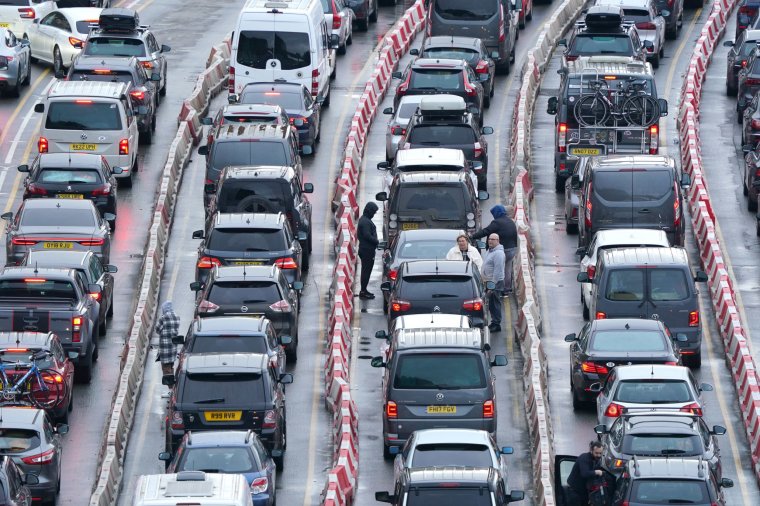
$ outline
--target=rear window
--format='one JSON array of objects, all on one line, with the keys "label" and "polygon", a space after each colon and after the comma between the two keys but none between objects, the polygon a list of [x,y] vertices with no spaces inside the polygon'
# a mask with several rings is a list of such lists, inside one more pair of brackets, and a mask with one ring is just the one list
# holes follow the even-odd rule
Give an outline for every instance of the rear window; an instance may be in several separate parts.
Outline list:
[{"label": "rear window", "polygon": [[633,52],[630,38],[626,35],[614,36],[616,35],[587,35],[583,34],[575,37],[574,42],[568,53],[571,55],[594,55],[598,54],[625,55],[631,55]]},{"label": "rear window", "polygon": [[689,289],[686,276],[682,269],[656,268],[658,269],[649,269],[650,283],[650,299],[653,301],[677,301],[687,299],[690,295]]},{"label": "rear window", "polygon": [[415,447],[410,467],[418,468],[422,467],[445,466],[458,466],[491,467],[493,463],[491,451],[487,445],[455,443],[447,443],[445,444],[427,444],[419,445]]},{"label": "rear window", "polygon": [[416,125],[409,134],[408,142],[412,144],[427,146],[441,146],[454,145],[473,144],[477,141],[475,133],[471,127],[467,125],[423,125]]},{"label": "rear window", "polygon": [[464,218],[466,203],[463,185],[404,185],[398,191],[394,202],[393,209],[399,216],[399,221],[415,216],[431,217],[433,219],[441,221],[460,221]]},{"label": "rear window", "polygon": [[234,372],[236,373],[206,373],[198,374],[186,373],[184,380],[181,397],[181,402],[195,404],[201,409],[210,409],[226,405],[249,406],[253,403],[262,402],[266,400],[264,393],[264,385],[261,374]]},{"label": "rear window", "polygon": [[433,353],[427,354],[416,353],[412,354],[403,354],[399,357],[396,367],[393,383],[394,389],[481,389],[486,387],[486,378],[481,357],[474,354],[439,354]]},{"label": "rear window", "polygon": [[279,105],[283,110],[298,111],[304,109],[304,97],[300,90],[296,93],[276,91],[247,91],[241,95],[240,104],[262,104]]},{"label": "rear window", "polygon": [[271,31],[241,31],[238,42],[237,62],[245,66],[257,69],[265,69],[268,60],[279,60],[281,70],[292,70],[309,66],[311,62],[310,56],[311,50],[308,33],[301,32]]},{"label": "rear window", "polygon": [[80,227],[96,227],[95,219],[91,210],[85,209],[66,209],[62,208],[53,210],[42,208],[28,208],[23,211],[20,223],[21,227],[30,226],[59,227],[75,226]]},{"label": "rear window", "polygon": [[[35,353],[41,351],[38,349],[35,350],[11,348],[10,349],[0,350],[0,359],[2,362],[9,363],[31,364],[30,356]],[[38,358],[35,361],[38,368],[43,369],[55,367],[52,355],[50,354],[40,354]],[[35,383],[31,387],[36,388]],[[0,454],[2,450],[2,447],[0,447]]]},{"label": "rear window", "polygon": [[265,165],[286,166],[290,165],[284,146],[279,142],[241,141],[233,141],[229,142],[215,142],[213,145],[212,154],[210,160],[210,165],[215,171],[220,172],[224,167],[238,165]]},{"label": "rear window", "polygon": [[419,106],[419,101],[406,101],[408,102],[403,102],[399,105],[399,109],[396,113],[396,118],[398,122],[408,121],[413,115]]},{"label": "rear window", "polygon": [[626,403],[649,404],[659,404],[684,403],[692,401],[692,396],[690,391],[686,382],[681,380],[661,380],[638,380],[622,381],[616,391],[614,400]]},{"label": "rear window", "polygon": [[464,90],[463,73],[461,69],[413,69],[409,85],[409,89],[427,89],[443,91],[460,91]]},{"label": "rear window", "polygon": [[281,251],[287,249],[284,233],[282,229],[257,229],[241,228],[239,229],[216,229],[212,230],[206,246],[211,250],[219,250],[241,252],[258,252]]},{"label": "rear window", "polygon": [[651,504],[655,505],[668,504],[712,504],[705,482],[700,480],[648,479],[646,480],[635,480],[632,486],[631,501],[640,504]]},{"label": "rear window", "polygon": [[593,178],[593,193],[607,202],[649,202],[658,201],[668,196],[673,192],[674,186],[673,177],[669,171],[663,170],[634,170],[630,171],[597,171]]},{"label": "rear window", "polygon": [[419,240],[403,242],[397,249],[396,258],[408,260],[413,259],[443,259],[451,248],[454,242],[450,239],[444,239],[442,240]]},{"label": "rear window", "polygon": [[257,465],[248,448],[244,446],[237,447],[222,447],[188,448],[186,447],[176,467],[175,471],[201,471],[213,473],[246,473],[255,472],[259,470]]},{"label": "rear window", "polygon": [[83,54],[88,55],[107,56],[128,57],[132,56],[141,57],[145,57],[146,53],[143,41],[139,39],[112,37],[89,37],[84,45]]},{"label": "rear window", "polygon": [[696,435],[682,434],[669,434],[643,434],[627,435],[623,442],[622,453],[639,456],[661,456],[665,455],[682,456],[691,456],[703,454],[703,448],[700,437]]},{"label": "rear window", "polygon": [[38,432],[33,430],[12,428],[4,428],[0,430],[0,453],[5,455],[10,454],[15,454],[20,453],[37,448],[40,444],[40,436]]},{"label": "rear window", "polygon": [[192,348],[185,351],[189,353],[209,353],[213,352],[226,353],[259,353],[264,354],[268,352],[266,344],[266,336],[216,335],[214,336],[194,336],[192,343]]},{"label": "rear window", "polygon": [[479,53],[475,49],[457,48],[449,48],[443,47],[441,48],[428,48],[423,53],[423,57],[429,58],[465,60],[470,64],[477,63],[480,59]]},{"label": "rear window", "polygon": [[58,101],[49,102],[45,124],[45,128],[51,130],[122,130],[122,124],[119,106],[114,102],[96,102],[89,100],[80,100],[72,102]]},{"label": "rear window", "polygon": [[634,171],[632,174],[633,178],[633,193],[634,201],[639,202],[649,202],[658,201],[669,196],[673,193],[675,186],[673,175],[670,171],[664,170],[649,170],[645,172]]},{"label": "rear window", "polygon": [[77,169],[75,170],[67,169],[46,168],[41,170],[37,180],[40,183],[79,184],[96,184],[101,182],[102,178],[97,170]]},{"label": "rear window", "polygon": [[603,331],[594,333],[591,340],[590,347],[593,351],[608,352],[649,352],[666,351],[664,336],[660,332],[631,330],[622,330],[620,331]]},{"label": "rear window", "polygon": [[472,298],[475,296],[472,278],[467,276],[437,275],[419,275],[417,276],[404,276],[400,291],[404,298],[413,299],[425,299]]},{"label": "rear window", "polygon": [[757,41],[753,40],[746,40],[742,45],[739,51],[739,55],[744,57],[749,56],[750,52],[755,48],[757,47]]},{"label": "rear window", "polygon": [[[635,23],[646,22],[651,21],[651,17],[649,11],[645,9],[624,9],[624,18],[629,21]],[[654,29],[654,25],[650,28],[645,29]]]},{"label": "rear window", "polygon": [[111,71],[83,70],[74,70],[68,78],[71,81],[86,81],[109,82],[116,82],[127,83],[135,81],[131,73],[124,71]]},{"label": "rear window", "polygon": [[229,281],[227,282],[216,282],[210,289],[208,300],[219,305],[265,303],[273,303],[282,299],[278,285],[274,283],[265,281]]},{"label": "rear window", "polygon": [[[100,20],[95,19],[91,20],[75,21],[76,31],[82,34],[88,34],[90,30],[90,24],[97,24]],[[62,8],[60,0],[56,2],[59,8]],[[85,6],[91,6],[88,1]]]},{"label": "rear window", "polygon": [[217,196],[217,205],[218,211],[224,213],[239,212],[270,212],[283,210],[286,206],[283,184],[278,181],[257,180],[248,182],[238,182],[228,179],[223,184]]},{"label": "rear window", "polygon": [[479,488],[469,487],[463,488],[450,486],[445,488],[418,488],[412,487],[406,496],[407,499],[405,504],[408,506],[426,506],[430,505],[443,506],[460,506],[464,504],[468,506],[492,506],[491,492],[485,487]]},{"label": "rear window", "polygon": [[0,281],[0,297],[5,298],[29,298],[50,299],[48,298],[77,300],[77,292],[71,282],[65,281],[48,280],[41,278],[26,278],[24,279],[10,279]]},{"label": "rear window", "polygon": [[614,269],[609,274],[605,294],[605,298],[612,301],[642,301],[644,298],[644,276],[646,271],[643,269]]},{"label": "rear window", "polygon": [[459,21],[459,20],[468,21],[487,20],[494,16],[498,13],[499,5],[499,0],[488,0],[476,2],[469,0],[434,0],[434,10],[441,18],[450,20]]},{"label": "rear window", "polygon": [[332,0],[321,0],[321,2],[323,9],[323,13],[328,14],[332,13]]},{"label": "rear window", "polygon": [[0,2],[0,6],[8,5],[13,6],[30,6],[30,0],[3,0],[1,1]]}]

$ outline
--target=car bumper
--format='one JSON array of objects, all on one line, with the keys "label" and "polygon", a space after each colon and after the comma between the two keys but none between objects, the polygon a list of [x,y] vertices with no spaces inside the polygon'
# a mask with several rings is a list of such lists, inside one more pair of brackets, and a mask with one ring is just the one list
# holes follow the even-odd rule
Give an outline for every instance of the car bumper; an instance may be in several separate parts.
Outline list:
[{"label": "car bumper", "polygon": [[272,506],[275,496],[267,492],[268,493],[256,494],[251,495],[253,506]]},{"label": "car bumper", "polygon": [[315,139],[311,128],[303,129],[297,129],[298,134],[298,138],[300,147],[307,145],[311,146],[315,143]]},{"label": "car bumper", "polygon": [[131,164],[132,162],[129,155],[103,155],[108,163],[112,167],[119,167],[123,169],[123,173],[114,175],[115,178],[128,178],[131,176],[132,168]]},{"label": "car bumper", "polygon": [[0,70],[0,90],[5,90],[17,86],[19,79],[18,65],[15,65],[6,70]]},{"label": "car bumper", "polygon": [[355,16],[355,20],[364,20],[368,18],[369,14],[369,2],[359,2],[355,3],[348,3],[347,6],[354,12]]},{"label": "car bumper", "polygon": [[590,391],[590,385],[594,383],[603,383],[608,375],[590,374],[581,372],[577,369],[573,371],[573,386],[575,393],[575,395],[583,401],[587,402],[594,401],[598,394]]},{"label": "car bumper", "polygon": [[386,159],[390,160],[394,159],[398,148],[401,136],[399,135],[386,134]]}]

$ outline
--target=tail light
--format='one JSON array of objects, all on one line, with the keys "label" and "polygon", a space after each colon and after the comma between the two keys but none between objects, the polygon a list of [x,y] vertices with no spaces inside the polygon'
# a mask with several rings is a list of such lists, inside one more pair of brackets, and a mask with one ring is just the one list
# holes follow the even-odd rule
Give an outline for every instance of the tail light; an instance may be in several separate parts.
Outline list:
[{"label": "tail light", "polygon": [[610,403],[605,411],[604,416],[612,418],[616,418],[620,416],[623,410],[623,406],[615,403]]},{"label": "tail light", "polygon": [[477,92],[475,87],[466,82],[466,79],[465,82],[465,89],[467,96],[473,97],[477,96]]},{"label": "tail light", "polygon": [[52,463],[56,450],[54,448],[49,450],[42,453],[21,458],[22,462],[29,465],[44,465]]},{"label": "tail light", "polygon": [[150,61],[144,61],[140,62],[143,68],[148,69],[153,69],[154,67],[153,63]]},{"label": "tail light", "polygon": [[184,430],[184,423],[181,411],[173,411],[170,424],[171,429],[178,430]]},{"label": "tail light", "polygon": [[506,30],[504,16],[504,7],[500,3],[499,16],[499,43],[506,41]]},{"label": "tail light", "polygon": [[283,269],[290,270],[299,268],[293,257],[286,257],[284,258],[280,258],[275,261],[275,265]]},{"label": "tail light", "polygon": [[680,202],[678,188],[676,184],[674,194],[674,201],[673,205],[674,211],[674,227],[679,227],[681,223],[680,206]]},{"label": "tail light", "polygon": [[272,429],[276,428],[276,420],[277,422],[276,410],[266,410],[262,426],[263,429]]},{"label": "tail light", "polygon": [[699,326],[699,311],[691,311],[689,314],[689,318],[688,322],[690,327],[695,327]]},{"label": "tail light", "polygon": [[228,93],[233,94],[235,91],[235,68],[231,66],[229,67],[228,88]]},{"label": "tail light", "polygon": [[593,362],[583,362],[581,365],[581,370],[586,373],[598,374],[601,375],[606,375],[609,373],[609,369],[606,366],[597,364]]},{"label": "tail light", "polygon": [[49,145],[48,140],[44,137],[40,137],[38,140],[38,152],[41,153],[47,153],[48,151]]},{"label": "tail light", "polygon": [[219,308],[219,306],[207,300],[202,300],[198,306],[198,312],[211,313],[216,312]]},{"label": "tail light", "polygon": [[391,128],[391,134],[394,135],[405,135],[406,133],[406,129],[400,126],[395,126]]},{"label": "tail light", "polygon": [[760,120],[754,119],[752,119],[750,125],[752,130],[760,130]]},{"label": "tail light", "polygon": [[485,60],[480,60],[477,65],[475,69],[475,72],[481,74],[488,74],[489,70],[489,66],[487,61]]},{"label": "tail light", "polygon": [[557,128],[558,136],[558,152],[566,152],[566,143],[567,123],[559,123]]},{"label": "tail light", "polygon": [[591,265],[587,267],[587,275],[589,279],[590,280],[592,280],[594,278],[595,274],[595,266]]},{"label": "tail light", "polygon": [[607,317],[605,312],[597,311],[595,314],[595,319],[597,320],[606,319]]},{"label": "tail light", "polygon": [[82,316],[72,316],[72,342],[81,342],[81,328],[83,320]]},{"label": "tail light", "polygon": [[319,89],[319,81],[318,79],[320,74],[318,69],[313,69],[312,72],[311,95],[315,97],[318,95]]},{"label": "tail light", "polygon": [[[652,22],[640,22],[635,24],[636,28],[644,30],[656,30],[656,25]],[[651,52],[654,49],[650,49]]]},{"label": "tail light", "polygon": [[463,309],[469,311],[482,311],[483,307],[483,301],[479,298],[474,298],[476,299],[465,300],[462,306]]},{"label": "tail light", "polygon": [[747,64],[747,60],[741,60],[741,66],[742,68],[746,68]]},{"label": "tail light", "polygon": [[145,91],[141,90],[134,90],[130,92],[130,95],[134,98],[141,101],[145,99]]},{"label": "tail light", "polygon": [[261,494],[265,492],[268,488],[268,477],[259,477],[254,479],[250,486],[250,490],[251,494]]},{"label": "tail light", "polygon": [[93,292],[95,293],[90,293],[89,296],[94,300],[98,302],[100,302],[102,298],[102,293],[98,292]]},{"label": "tail light", "polygon": [[678,365],[678,363],[673,361],[667,361],[669,362],[665,362],[664,365],[669,365],[674,366]]},{"label": "tail light", "polygon": [[385,409],[385,413],[387,418],[397,418],[398,414],[398,410],[397,405],[394,401],[388,401],[386,404]]},{"label": "tail light", "polygon": [[220,266],[222,262],[218,259],[213,257],[203,256],[197,263],[197,268],[202,269],[210,269],[216,266]]},{"label": "tail light", "polygon": [[703,412],[700,406],[696,403],[691,403],[689,404],[684,406],[680,408],[680,411],[683,412],[689,413],[698,416],[703,416]]},{"label": "tail light", "polygon": [[12,244],[14,245],[23,246],[32,246],[40,242],[34,239],[27,239],[14,237],[12,240]]},{"label": "tail light", "polygon": [[289,302],[285,300],[281,300],[276,302],[269,306],[272,311],[281,313],[286,312],[291,312],[292,308]]},{"label": "tail light", "polygon": [[492,400],[488,400],[483,403],[483,409],[482,407],[483,414],[483,418],[494,418],[495,412],[495,408],[494,401]]},{"label": "tail light", "polygon": [[83,246],[91,247],[94,246],[100,246],[104,245],[106,239],[100,238],[96,239],[92,239],[82,240],[76,241]]},{"label": "tail light", "polygon": [[104,186],[97,188],[93,189],[91,193],[92,197],[103,196],[109,196],[111,193],[111,185],[104,185]]},{"label": "tail light", "polygon": [[591,201],[591,195],[593,195],[592,191],[592,187],[593,183],[589,183],[589,187],[586,201],[585,205],[584,222],[586,229],[592,229],[592,213],[593,205]]},{"label": "tail light", "polygon": [[18,8],[19,16],[20,18],[25,19],[35,19],[36,15],[35,11],[33,8],[29,7],[24,7],[26,8]]},{"label": "tail light", "polygon": [[577,60],[579,56],[577,55],[569,55],[565,56],[566,61],[570,62],[573,61]]},{"label": "tail light", "polygon": [[[335,30],[339,30],[341,27],[341,18],[339,14],[334,13],[332,17],[332,29]],[[334,5],[332,9],[335,9]]]},{"label": "tail light", "polygon": [[29,195],[47,195],[48,193],[46,189],[39,186],[33,183],[28,185],[26,189],[26,193]]},{"label": "tail light", "polygon": [[649,127],[650,141],[649,154],[657,154],[659,146],[659,129],[658,125],[653,125]]},{"label": "tail light", "polygon": [[124,138],[126,139],[121,139],[119,142],[119,155],[128,155],[129,153],[129,143],[128,139]]},{"label": "tail light", "polygon": [[480,158],[483,154],[483,150],[482,146],[480,142],[476,142],[474,145],[474,158]]},{"label": "tail light", "polygon": [[668,7],[671,8],[673,7],[674,3],[675,0],[668,0],[667,3]]},{"label": "tail light", "polygon": [[615,459],[612,463],[612,467],[618,469],[623,469],[626,467],[627,461],[624,459]]},{"label": "tail light", "polygon": [[389,279],[393,281],[396,281],[398,273],[398,270],[390,270],[388,274]]},{"label": "tail light", "polygon": [[760,85],[760,79],[756,78],[747,78],[744,83],[747,85]]},{"label": "tail light", "polygon": [[83,45],[83,41],[77,38],[73,37],[68,37],[68,40],[72,47],[79,49],[81,49]]},{"label": "tail light", "polygon": [[391,307],[392,311],[397,312],[403,312],[408,310],[412,307],[410,302],[397,299],[391,299]]},{"label": "tail light", "polygon": [[756,178],[760,178],[760,167],[759,167],[757,168],[756,168],[755,172],[755,176]]}]

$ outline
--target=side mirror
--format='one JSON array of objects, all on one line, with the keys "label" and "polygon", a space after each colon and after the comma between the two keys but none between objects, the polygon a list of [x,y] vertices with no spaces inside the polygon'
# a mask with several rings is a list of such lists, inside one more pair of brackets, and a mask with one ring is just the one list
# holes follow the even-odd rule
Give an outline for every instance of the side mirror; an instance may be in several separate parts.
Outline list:
[{"label": "side mirror", "polygon": [[294,290],[299,291],[303,290],[304,286],[304,285],[303,281],[294,281],[291,285],[291,286]]},{"label": "side mirror", "polygon": [[377,502],[381,502],[392,503],[395,501],[395,496],[386,491],[382,491],[380,492],[375,492],[375,499]]},{"label": "side mirror", "polygon": [[481,190],[482,191],[478,191],[478,194],[477,199],[480,201],[484,201],[489,199],[490,197],[489,193],[487,191]]},{"label": "side mirror", "polygon": [[587,251],[585,247],[578,247],[576,250],[575,254],[578,256],[585,256],[587,253]]},{"label": "side mirror", "polygon": [[333,34],[330,38],[330,48],[333,49],[338,49],[340,45],[339,37],[337,34]]},{"label": "side mirror", "polygon": [[712,428],[711,433],[715,435],[725,435],[727,430],[725,427],[718,425],[714,425]]},{"label": "side mirror", "polygon": [[301,118],[295,118],[297,119],[293,119],[293,123],[292,124],[297,127],[300,127],[304,125],[305,124],[303,119]]},{"label": "side mirror", "polygon": [[594,427],[594,432],[599,435],[603,435],[609,433],[609,432],[606,425],[604,424],[599,424]]},{"label": "side mirror", "polygon": [[391,283],[388,281],[384,281],[386,282],[382,282],[380,286],[382,292],[383,291],[390,291],[391,289]]},{"label": "side mirror", "polygon": [[510,447],[506,446],[501,448],[500,453],[504,455],[510,455],[514,453],[514,451],[513,447]]},{"label": "side mirror", "polygon": [[477,161],[473,161],[472,163],[471,161],[471,169],[476,172],[478,172],[482,170],[483,169],[483,165],[482,162]]},{"label": "side mirror", "polygon": [[576,174],[571,176],[571,188],[574,189],[580,189],[581,185],[580,179],[579,175]]},{"label": "side mirror", "polygon": [[557,43],[557,46],[562,46],[566,47],[567,45],[567,41],[564,37],[563,39],[559,39]]},{"label": "side mirror", "polygon": [[498,60],[500,55],[498,51],[492,51],[490,55],[491,58],[495,60]]},{"label": "side mirror", "polygon": [[158,458],[159,460],[167,462],[171,460],[171,453],[169,452],[161,452],[158,454]]},{"label": "side mirror", "polygon": [[507,502],[516,502],[524,500],[524,491],[518,490],[514,490],[510,492],[512,493],[506,495],[506,498]]},{"label": "side mirror", "polygon": [[491,362],[491,366],[494,367],[506,366],[508,363],[507,357],[504,355],[495,355],[493,360]]},{"label": "side mirror", "polygon": [[489,74],[485,73],[487,74],[479,74],[479,81],[483,82],[487,82],[489,79],[490,78]]},{"label": "side mirror", "polygon": [[171,338],[172,343],[178,345],[183,345],[185,341],[185,340],[184,336],[180,335],[177,335]]},{"label": "side mirror", "polygon": [[493,127],[487,126],[486,126],[481,129],[481,133],[484,135],[490,135],[494,133],[494,131]]},{"label": "side mirror", "polygon": [[203,155],[205,156],[209,154],[209,150],[208,145],[203,145],[198,148],[198,153],[199,155]]},{"label": "side mirror", "polygon": [[388,450],[391,455],[398,455],[400,452],[400,447],[396,446],[390,446]]},{"label": "side mirror", "polygon": [[279,344],[283,345],[287,345],[292,344],[293,340],[292,336],[288,335],[284,335],[279,337]]},{"label": "side mirror", "polygon": [[160,82],[161,79],[160,74],[156,73],[152,73],[150,79],[151,81],[156,82]]},{"label": "side mirror", "polygon": [[392,74],[392,78],[395,79],[401,79],[403,75],[404,74],[400,71],[394,71]]},{"label": "side mirror", "polygon": [[378,244],[377,249],[380,250],[384,250],[388,248],[388,241],[379,241]]},{"label": "side mirror", "polygon": [[415,56],[419,56],[420,52],[419,53],[419,49],[415,48],[409,50],[409,54]]},{"label": "side mirror", "polygon": [[572,333],[565,335],[564,340],[566,342],[573,342],[577,341],[577,335],[578,334]]},{"label": "side mirror", "polygon": [[666,9],[661,11],[660,10],[660,15],[664,17],[666,17],[670,16],[671,13],[672,12]]},{"label": "side mirror", "polygon": [[166,53],[171,51],[171,47],[167,45],[162,45],[161,47],[161,51],[162,53]]},{"label": "side mirror", "polygon": [[1,220],[2,219],[8,221],[12,220],[13,216],[13,213],[11,212],[7,212],[0,215]]},{"label": "side mirror", "polygon": [[642,42],[643,47],[647,49],[653,49],[654,47],[653,43],[651,41],[647,40],[646,40]]},{"label": "side mirror", "polygon": [[379,368],[385,367],[386,363],[384,362],[382,357],[378,356],[372,358],[370,363],[372,367]]},{"label": "side mirror", "polygon": [[589,391],[595,393],[597,393],[601,392],[602,388],[602,384],[598,382],[594,383],[592,383],[589,387]]},{"label": "side mirror", "polygon": [[306,241],[308,237],[306,233],[302,231],[298,231],[300,232],[297,232],[296,237],[298,241]]},{"label": "side mirror", "polygon": [[486,289],[489,290],[493,290],[496,288],[496,284],[492,281],[487,281],[485,285]]},{"label": "side mirror", "polygon": [[720,487],[723,488],[731,488],[735,485],[734,484],[732,480],[727,478],[722,478],[720,483]]},{"label": "side mirror", "polygon": [[732,41],[725,41],[724,43],[723,41],[723,46],[726,47],[734,47],[734,42]]},{"label": "side mirror", "polygon": [[270,451],[270,456],[274,458],[278,458],[283,456],[283,454],[282,450],[276,449],[274,449]]},{"label": "side mirror", "polygon": [[666,99],[661,98],[657,100],[660,111],[660,116],[663,117],[668,115],[668,103]]},{"label": "side mirror", "polygon": [[312,146],[306,145],[304,146],[302,146],[301,150],[304,155],[310,155],[313,153],[313,149]]},{"label": "side mirror", "polygon": [[29,166],[26,164],[22,164],[24,165],[19,165],[17,168],[18,172],[24,173],[28,173],[29,171]]},{"label": "side mirror", "polygon": [[116,220],[116,215],[115,215],[112,213],[104,213],[103,215],[103,219],[109,222],[112,222]]},{"label": "side mirror", "polygon": [[711,384],[705,383],[701,383],[699,386],[700,391],[708,392],[713,391],[713,387]]},{"label": "side mirror", "polygon": [[384,171],[389,169],[389,164],[387,161],[383,161],[376,164],[378,165],[376,166],[378,170],[382,170]]},{"label": "side mirror", "polygon": [[375,195],[375,200],[380,201],[378,202],[383,202],[388,200],[388,197],[387,192],[380,192]]},{"label": "side mirror", "polygon": [[477,106],[473,105],[469,105],[467,109],[471,114],[476,115],[480,114],[480,110]]},{"label": "side mirror", "polygon": [[394,112],[392,107],[387,107],[383,109],[383,114],[386,115],[392,115]]},{"label": "side mirror", "polygon": [[120,167],[113,167],[111,171],[113,173],[111,174],[117,175],[122,174],[124,171],[124,169]]},{"label": "side mirror", "polygon": [[480,318],[472,318],[471,320],[471,324],[473,328],[483,329],[485,327],[485,323],[484,319]]},{"label": "side mirror", "polygon": [[310,194],[314,192],[314,187],[312,183],[304,183],[303,186],[302,192],[308,194]]},{"label": "side mirror", "polygon": [[67,357],[72,361],[78,359],[78,352],[74,351],[70,351],[67,353]]},{"label": "side mirror", "polygon": [[688,342],[688,337],[683,333],[677,333],[674,339],[678,343],[683,343]]},{"label": "side mirror", "polygon": [[691,183],[691,179],[689,174],[683,173],[681,176],[680,182],[680,186],[685,189],[689,187]]},{"label": "side mirror", "polygon": [[102,287],[98,284],[94,283],[90,283],[88,286],[88,290],[90,294],[98,294],[102,293]]},{"label": "side mirror", "polygon": [[227,98],[229,104],[234,104],[238,102],[239,98],[239,96],[238,95],[233,93],[234,94],[229,94]]},{"label": "side mirror", "polygon": [[582,272],[578,273],[576,278],[578,282],[585,283],[590,282],[589,275],[585,272]]},{"label": "side mirror", "polygon": [[203,239],[204,237],[204,231],[202,230],[197,230],[192,233],[192,238],[195,239]]},{"label": "side mirror", "polygon": [[118,272],[118,267],[114,265],[109,264],[105,266],[105,271],[112,274]]},{"label": "side mirror", "polygon": [[33,474],[29,473],[24,476],[24,480],[23,480],[26,485],[38,485],[39,483],[39,477]]},{"label": "side mirror", "polygon": [[557,114],[558,106],[558,98],[556,97],[550,97],[548,100],[547,109],[547,113],[553,115]]},{"label": "side mirror", "polygon": [[216,184],[212,182],[213,183],[206,183],[204,186],[204,193],[208,194],[212,194],[216,193]]},{"label": "side mirror", "polygon": [[697,271],[695,276],[694,279],[696,282],[706,282],[708,281],[708,277],[706,273],[705,272],[700,270],[701,271]]},{"label": "side mirror", "polygon": [[36,103],[34,107],[34,112],[37,113],[43,113],[44,111],[44,104],[40,103]]},{"label": "side mirror", "polygon": [[61,435],[64,435],[68,433],[70,428],[68,424],[62,423],[60,423],[55,426],[55,432],[56,432]]},{"label": "side mirror", "polygon": [[202,118],[201,119],[200,121],[201,125],[209,126],[213,124],[213,120],[211,117],[207,116]]},{"label": "side mirror", "polygon": [[389,335],[385,330],[380,330],[375,332],[375,338],[380,339],[388,340],[390,336]]},{"label": "side mirror", "polygon": [[192,291],[197,292],[203,289],[203,283],[197,281],[195,282],[191,282],[189,286],[191,290]]},{"label": "side mirror", "polygon": [[292,384],[294,379],[293,375],[290,373],[281,373],[279,377],[279,383],[284,384]]}]

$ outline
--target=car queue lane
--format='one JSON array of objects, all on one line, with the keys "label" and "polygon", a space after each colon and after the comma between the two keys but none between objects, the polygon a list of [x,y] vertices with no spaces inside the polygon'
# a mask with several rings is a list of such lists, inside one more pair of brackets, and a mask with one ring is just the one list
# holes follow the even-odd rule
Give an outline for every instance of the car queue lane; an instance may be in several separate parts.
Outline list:
[{"label": "car queue lane", "polygon": [[[532,128],[534,200],[532,204],[532,236],[536,252],[536,277],[542,317],[542,338],[551,369],[549,373],[550,401],[556,454],[577,454],[587,451],[587,443],[596,438],[592,428],[598,423],[594,408],[574,412],[570,395],[569,346],[563,339],[566,334],[579,332],[584,323],[581,312],[580,287],[576,280],[579,260],[575,253],[577,246],[577,235],[566,235],[564,219],[564,194],[555,194],[553,170],[554,118],[546,113],[547,98],[556,95],[560,81],[558,73],[560,56],[557,52],[547,69],[536,106]],[[751,467],[751,460],[742,422],[737,409],[737,399],[730,374],[725,365],[723,347],[715,324],[707,287],[700,283],[700,311],[702,315],[703,341],[702,368],[694,371],[699,381],[712,384],[716,391],[703,393],[706,403],[705,418],[708,425],[719,424],[728,428],[728,434],[718,438],[722,456],[723,476],[734,479],[735,487],[725,490],[727,504],[759,504],[760,494]],[[675,109],[681,84],[681,76],[685,70],[690,53],[689,49],[696,39],[707,14],[689,9],[685,14],[683,29],[677,40],[666,45],[666,58],[655,76],[660,96],[668,99],[671,111]],[[676,139],[677,131],[672,114],[661,122],[661,152],[678,156],[678,147],[668,148],[664,143],[667,138]],[[698,268],[699,258],[690,229],[686,245],[694,271]]]},{"label": "car queue lane", "polygon": [[[133,300],[154,203],[154,198],[162,169],[177,128],[176,116],[183,100],[192,92],[197,74],[204,69],[209,48],[224,38],[231,29],[243,0],[226,1],[223,8],[211,2],[186,10],[184,2],[173,0],[157,3],[145,0],[139,2],[121,2],[138,10],[143,23],[150,24],[159,41],[173,48],[168,55],[169,67],[168,91],[158,111],[157,127],[152,146],[140,145],[140,170],[131,189],[119,188],[118,221],[110,261],[120,269],[115,276],[114,313],[105,337],[99,338],[100,353],[91,385],[75,384],[74,407],[70,417],[70,431],[63,439],[63,458],[61,492],[58,504],[80,505],[87,500],[94,483],[102,437],[118,377],[120,358],[132,317]],[[36,155],[37,128],[42,116],[33,112],[33,106],[53,80],[49,65],[33,64],[32,88],[25,88],[19,100],[0,99],[0,116],[10,121],[3,127],[0,164],[7,169],[0,173],[0,204],[5,211],[17,209],[21,200],[23,180],[16,170],[17,165],[31,161]],[[177,25],[193,28],[189,30],[176,30]]]},{"label": "car queue lane", "polygon": [[[288,361],[288,371],[294,373],[295,381],[286,388],[287,422],[287,448],[284,471],[277,474],[276,489],[279,504],[310,506],[317,503],[325,481],[325,473],[332,465],[332,415],[325,409],[323,372],[328,306],[327,291],[331,285],[333,222],[331,200],[348,128],[356,106],[374,65],[377,43],[408,6],[400,3],[394,7],[380,8],[378,22],[370,25],[369,32],[355,31],[346,55],[338,56],[337,78],[332,82],[331,107],[322,110],[322,132],[315,156],[303,156],[304,182],[314,183],[314,193],[307,196],[312,205],[313,249],[310,270],[304,277],[305,287],[302,293],[299,320],[298,362]],[[188,284],[195,280],[198,241],[191,238],[192,232],[204,227],[204,213],[202,205],[204,158],[195,153],[183,177],[169,243],[161,292],[161,300],[172,300],[181,321],[181,334],[185,334],[195,310],[195,297]],[[153,350],[147,358],[146,370],[126,458],[123,485],[118,504],[131,505],[137,478],[140,474],[162,473],[165,468],[156,455],[165,448],[164,421],[168,389],[161,384],[161,374]],[[226,102],[224,92],[211,106],[210,111],[215,111]]]}]

